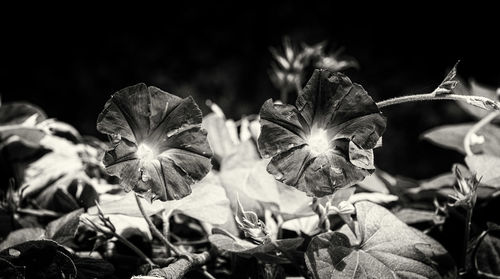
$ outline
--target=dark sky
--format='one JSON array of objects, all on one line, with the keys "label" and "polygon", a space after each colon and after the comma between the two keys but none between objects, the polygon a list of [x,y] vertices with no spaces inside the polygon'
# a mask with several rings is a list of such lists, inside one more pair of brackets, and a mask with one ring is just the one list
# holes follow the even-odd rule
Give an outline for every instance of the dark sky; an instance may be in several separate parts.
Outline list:
[{"label": "dark sky", "polygon": [[[222,7],[205,7],[193,4],[189,7],[162,10],[160,15],[141,13],[92,14],[55,16],[45,14],[40,17],[19,18],[16,24],[2,24],[0,55],[0,92],[3,102],[23,100],[38,104],[49,115],[72,124],[83,134],[97,135],[95,121],[105,102],[112,93],[126,86],[144,82],[180,96],[193,95],[206,112],[203,102],[208,98],[217,102],[230,117],[237,118],[241,115],[257,113],[262,103],[269,98],[277,98],[279,93],[269,81],[267,73],[271,59],[268,47],[279,45],[283,36],[288,35],[295,40],[312,44],[326,39],[331,49],[343,46],[346,53],[359,61],[362,68],[346,72],[354,81],[361,83],[376,101],[397,95],[430,91],[440,82],[457,59],[462,59],[458,73],[493,86],[500,86],[499,47],[496,38],[498,24],[464,22],[459,15],[427,12],[411,16],[399,12],[397,17],[375,14],[368,17],[357,14],[357,10],[342,10],[334,4],[269,4],[264,7],[234,7],[230,10]],[[456,153],[440,150],[418,140],[418,134],[436,125],[471,120],[454,104],[407,105],[388,109],[389,127],[384,137],[385,147],[378,151],[377,165],[390,171],[423,178],[450,169],[452,162],[462,159]],[[429,165],[429,160],[438,161]]]}]

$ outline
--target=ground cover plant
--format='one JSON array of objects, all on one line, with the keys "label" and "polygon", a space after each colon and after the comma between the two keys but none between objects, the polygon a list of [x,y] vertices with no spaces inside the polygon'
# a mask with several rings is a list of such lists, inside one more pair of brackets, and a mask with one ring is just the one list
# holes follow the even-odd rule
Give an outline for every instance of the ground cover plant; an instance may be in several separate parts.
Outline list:
[{"label": "ground cover plant", "polygon": [[[70,125],[52,118],[34,104],[20,102],[0,104],[0,162],[1,166],[0,211],[0,278],[401,278],[499,278],[500,220],[497,215],[500,181],[500,105],[497,91],[460,78],[459,63],[443,70],[443,80],[432,92],[401,96],[381,101],[374,100],[363,87],[342,72],[358,66],[358,62],[341,51],[327,52],[325,43],[313,45],[297,44],[284,38],[283,45],[272,49],[273,59],[269,76],[280,93],[280,100],[266,100],[259,111],[236,120],[227,119],[222,109],[210,100],[184,99],[157,87],[141,83],[124,88],[111,95],[96,119],[96,129],[109,138],[107,142],[81,134]],[[387,173],[375,166],[374,149],[392,147],[383,144],[384,131],[391,128],[391,119],[384,116],[384,111],[392,106],[418,101],[454,101],[478,121],[436,127],[424,133],[422,139],[464,155],[463,160],[450,167],[449,172],[423,181]],[[201,105],[210,107],[211,113],[202,115]]]}]

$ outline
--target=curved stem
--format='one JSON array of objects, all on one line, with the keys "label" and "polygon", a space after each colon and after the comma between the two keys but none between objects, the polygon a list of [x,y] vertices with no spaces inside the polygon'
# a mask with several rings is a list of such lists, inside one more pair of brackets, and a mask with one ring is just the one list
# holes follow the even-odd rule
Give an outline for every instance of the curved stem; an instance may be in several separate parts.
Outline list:
[{"label": "curved stem", "polygon": [[166,238],[156,227],[145,211],[141,203],[140,198],[137,194],[135,194],[135,198],[140,211],[147,223],[153,235],[154,235],[159,238],[166,247],[172,251],[177,255],[181,255],[182,253],[172,244]]},{"label": "curved stem", "polygon": [[493,108],[498,110],[500,109],[500,105],[494,101],[488,98],[479,96],[475,96],[454,94],[444,94],[440,95],[436,94],[437,90],[430,93],[410,95],[392,98],[390,99],[378,102],[375,104],[380,108],[381,108],[397,104],[412,102],[423,101],[446,100],[452,100],[465,102],[472,105],[480,107],[486,109],[486,105],[492,106]]},{"label": "curved stem", "polygon": [[473,135],[477,133],[480,129],[489,123],[498,116],[500,115],[500,111],[493,111],[472,126],[465,136],[463,144],[467,156],[475,155],[474,154],[471,149],[471,139]]},{"label": "curved stem", "polygon": [[108,234],[114,237],[121,242],[130,249],[151,266],[155,266],[154,262],[146,255],[136,246],[125,238],[120,235],[116,232],[113,224],[109,220],[105,218],[102,212],[98,206],[99,211],[102,215],[102,218],[100,218],[106,230],[96,224],[88,218],[84,218],[82,221],[91,227],[96,231],[104,234]]}]

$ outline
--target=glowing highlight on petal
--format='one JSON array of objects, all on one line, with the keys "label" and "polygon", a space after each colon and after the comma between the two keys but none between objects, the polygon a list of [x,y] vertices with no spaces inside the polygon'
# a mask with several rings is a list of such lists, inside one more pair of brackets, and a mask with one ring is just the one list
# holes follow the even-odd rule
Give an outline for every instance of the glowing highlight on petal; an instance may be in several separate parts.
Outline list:
[{"label": "glowing highlight on petal", "polygon": [[141,143],[140,145],[139,143],[138,149],[136,153],[139,159],[142,160],[146,161],[150,161],[155,159],[155,153],[152,148],[151,148],[147,145],[143,143]]},{"label": "glowing highlight on petal", "polygon": [[323,129],[315,127],[313,127],[312,131],[311,129],[311,134],[307,140],[307,143],[309,146],[313,155],[318,155],[323,153],[329,150],[330,149],[328,135],[327,136],[327,131]]}]

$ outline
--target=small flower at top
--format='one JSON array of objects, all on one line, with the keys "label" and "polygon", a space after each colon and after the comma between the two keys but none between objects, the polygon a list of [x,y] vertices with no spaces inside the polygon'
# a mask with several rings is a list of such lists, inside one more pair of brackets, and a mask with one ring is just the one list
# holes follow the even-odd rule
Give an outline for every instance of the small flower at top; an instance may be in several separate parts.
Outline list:
[{"label": "small flower at top", "polygon": [[480,182],[480,181],[475,174],[463,174],[459,167],[456,164],[453,169],[455,175],[457,179],[457,181],[454,186],[454,193],[449,195],[449,198],[453,201],[449,202],[449,206],[460,207],[473,208],[475,204],[477,197],[477,188]]},{"label": "small flower at top", "polygon": [[308,63],[309,58],[316,53],[313,48],[308,48],[307,51],[301,51],[291,42],[290,38],[286,37],[283,40],[282,53],[275,48],[271,48],[271,52],[275,61],[271,65],[270,77],[275,86],[283,91],[287,92],[295,89],[297,84],[301,84],[303,72]]},{"label": "small flower at top", "polygon": [[348,187],[362,180],[376,169],[373,164],[373,150],[379,141],[386,126],[386,119],[382,115],[373,100],[361,86],[352,82],[348,77],[341,73],[335,73],[325,70],[316,70],[302,92],[297,98],[295,105],[280,104],[274,103],[272,99],[265,102],[260,111],[262,129],[258,142],[260,153],[265,158],[272,158],[267,168],[268,172],[274,175],[276,179],[290,186],[295,187],[311,196],[320,197],[334,193],[338,189]]},{"label": "small flower at top", "polygon": [[211,160],[212,152],[209,145],[206,132],[201,127],[202,113],[197,105],[191,97],[183,99],[152,86],[148,87],[141,83],[121,90],[114,94],[107,102],[97,121],[97,129],[102,133],[109,135],[114,148],[107,151],[103,161],[107,171],[111,174],[120,178],[120,183],[126,192],[132,190],[151,200],[159,199],[163,201],[183,198],[191,193],[191,185],[205,176],[211,168]]}]

